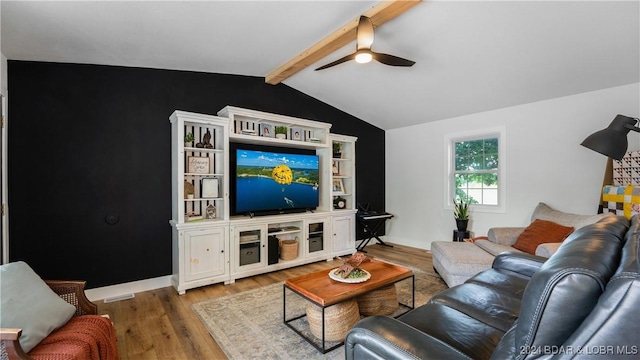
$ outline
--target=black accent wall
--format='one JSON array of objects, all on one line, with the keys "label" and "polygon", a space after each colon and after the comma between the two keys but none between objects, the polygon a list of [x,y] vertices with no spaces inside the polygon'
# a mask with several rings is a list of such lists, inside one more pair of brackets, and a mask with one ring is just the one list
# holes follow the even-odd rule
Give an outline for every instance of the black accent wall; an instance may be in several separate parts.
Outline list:
[{"label": "black accent wall", "polygon": [[41,277],[51,279],[85,279],[91,288],[163,276],[171,274],[171,160],[169,115],[176,109],[214,115],[225,106],[229,105],[331,123],[333,133],[357,136],[356,155],[357,198],[359,202],[369,202],[377,209],[384,209],[384,131],[376,127],[283,84],[269,85],[260,77],[106,66],[16,61],[8,60],[8,161],[10,261],[25,260]]}]

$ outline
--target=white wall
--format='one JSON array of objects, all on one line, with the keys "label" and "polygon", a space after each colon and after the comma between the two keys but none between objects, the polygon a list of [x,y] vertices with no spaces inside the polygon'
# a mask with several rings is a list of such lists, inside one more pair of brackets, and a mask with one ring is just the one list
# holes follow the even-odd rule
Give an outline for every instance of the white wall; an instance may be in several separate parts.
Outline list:
[{"label": "white wall", "polygon": [[[452,231],[455,227],[452,210],[445,206],[446,157],[444,139],[447,134],[504,126],[506,130],[507,162],[506,185],[506,209],[505,213],[482,213],[472,210],[470,228],[474,236],[485,235],[488,229],[495,226],[526,226],[536,203],[543,202],[562,211],[584,214],[596,213],[607,157],[579,145],[589,134],[606,127],[617,114],[640,118],[640,83],[628,85],[455,118],[387,131],[386,136],[386,210],[396,216],[387,223],[386,241],[429,250],[431,241],[452,240]],[[640,149],[640,134],[631,132],[628,137],[630,150]]]}]

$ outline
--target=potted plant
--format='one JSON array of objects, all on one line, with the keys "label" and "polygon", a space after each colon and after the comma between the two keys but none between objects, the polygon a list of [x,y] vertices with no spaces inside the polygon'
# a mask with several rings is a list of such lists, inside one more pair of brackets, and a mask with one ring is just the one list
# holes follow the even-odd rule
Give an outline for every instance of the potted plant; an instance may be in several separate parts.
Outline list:
[{"label": "potted plant", "polygon": [[191,133],[187,133],[184,137],[185,148],[186,147],[191,146],[193,141],[195,140],[194,135]]},{"label": "potted plant", "polygon": [[458,231],[466,231],[467,229],[469,218],[469,208],[470,202],[466,199],[458,198],[454,200],[454,217],[456,221],[456,224]]},{"label": "potted plant", "polygon": [[187,190],[187,199],[193,199],[194,197],[194,190],[190,188],[190,189]]},{"label": "potted plant", "polygon": [[342,144],[338,142],[333,142],[333,158],[341,158],[341,150]]},{"label": "potted plant", "polygon": [[287,127],[285,126],[276,126],[275,129],[276,138],[282,139],[286,139],[287,129]]}]

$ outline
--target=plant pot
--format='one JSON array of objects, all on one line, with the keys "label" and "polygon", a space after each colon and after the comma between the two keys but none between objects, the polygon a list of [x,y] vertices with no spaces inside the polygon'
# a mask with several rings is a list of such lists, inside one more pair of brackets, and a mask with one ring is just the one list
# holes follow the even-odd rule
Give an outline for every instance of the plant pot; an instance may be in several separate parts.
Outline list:
[{"label": "plant pot", "polygon": [[286,134],[283,134],[279,133],[275,135],[276,138],[281,139],[286,139]]},{"label": "plant pot", "polygon": [[341,152],[334,152],[333,154],[333,158],[337,158],[338,159],[342,157],[342,156]]},{"label": "plant pot", "polygon": [[470,220],[466,219],[465,220],[457,219],[456,219],[456,222],[457,230],[463,232],[467,230],[468,222]]},{"label": "plant pot", "polygon": [[194,199],[194,194],[188,194],[187,197],[187,199]]}]

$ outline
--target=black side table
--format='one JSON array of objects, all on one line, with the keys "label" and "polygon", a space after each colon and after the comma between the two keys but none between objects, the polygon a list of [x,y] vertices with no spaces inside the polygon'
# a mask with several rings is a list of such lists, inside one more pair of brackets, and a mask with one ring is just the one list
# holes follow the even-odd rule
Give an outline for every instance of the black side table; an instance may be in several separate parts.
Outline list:
[{"label": "black side table", "polygon": [[470,238],[470,231],[460,231],[456,229],[454,229],[453,232],[453,241],[464,241],[464,239],[469,238]]}]

